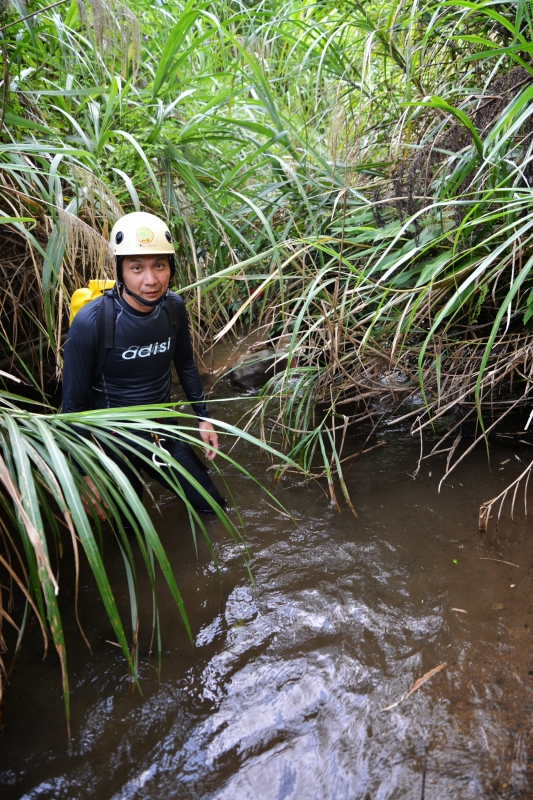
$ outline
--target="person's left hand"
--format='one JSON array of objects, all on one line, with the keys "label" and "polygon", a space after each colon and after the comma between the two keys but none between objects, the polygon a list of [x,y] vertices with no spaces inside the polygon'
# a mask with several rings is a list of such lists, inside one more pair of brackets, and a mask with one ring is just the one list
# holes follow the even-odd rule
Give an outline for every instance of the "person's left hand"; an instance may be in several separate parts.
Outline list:
[{"label": "person's left hand", "polygon": [[210,422],[204,420],[199,423],[199,430],[202,440],[207,447],[205,454],[205,457],[209,460],[213,460],[215,457],[218,450],[218,436]]}]

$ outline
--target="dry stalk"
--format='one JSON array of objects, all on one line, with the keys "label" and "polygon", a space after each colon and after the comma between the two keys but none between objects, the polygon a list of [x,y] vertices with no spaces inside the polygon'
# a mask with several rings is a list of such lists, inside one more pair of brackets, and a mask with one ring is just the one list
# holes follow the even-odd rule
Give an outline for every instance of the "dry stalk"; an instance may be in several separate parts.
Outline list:
[{"label": "dry stalk", "polygon": [[510,515],[512,520],[513,518],[516,496],[520,484],[525,478],[524,493],[524,513],[527,518],[527,492],[530,475],[533,467],[533,460],[524,471],[496,497],[482,504],[479,511],[479,528],[481,532],[486,532],[488,528],[488,524],[493,506],[500,501],[496,523],[496,528],[500,519],[503,505],[509,494],[513,492]]}]

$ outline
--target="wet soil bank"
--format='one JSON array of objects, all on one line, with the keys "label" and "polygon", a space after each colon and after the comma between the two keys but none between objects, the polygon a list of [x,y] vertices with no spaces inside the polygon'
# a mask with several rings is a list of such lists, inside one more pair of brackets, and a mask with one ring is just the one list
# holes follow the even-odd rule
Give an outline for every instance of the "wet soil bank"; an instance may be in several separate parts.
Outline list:
[{"label": "wet soil bank", "polygon": [[[387,444],[354,461],[346,477],[359,518],[330,510],[322,487],[302,485],[296,477],[286,479],[278,492],[296,524],[270,507],[255,485],[225,466],[222,473],[243,512],[256,587],[251,586],[238,551],[214,518],[207,522],[221,565],[220,581],[205,547],[200,544],[197,558],[184,508],[155,487],[154,517],[163,512],[157,523],[184,595],[196,643],[191,649],[168,592],[160,592],[164,659],[159,677],[156,657],[149,658],[150,594],[144,584],[144,633],[141,638],[142,697],[130,691],[121,652],[107,641],[113,637],[88,575],[83,578],[80,617],[94,650],[90,655],[71,619],[67,642],[72,691],[72,742],[67,747],[58,662],[52,653],[43,664],[39,630],[29,635],[6,693],[4,730],[0,743],[0,794],[3,800],[158,800],[162,798],[234,800],[343,800],[529,798],[533,795],[533,526],[519,507],[515,524],[507,518],[482,539],[476,530],[479,503],[499,493],[529,463],[529,447],[494,443],[489,466],[481,448],[462,464],[437,494],[445,460],[425,462],[416,482],[411,478],[420,447],[401,425],[379,434]],[[110,540],[104,552],[126,620],[127,590],[120,553]],[[255,476],[266,475],[253,450],[241,446],[237,456]],[[220,410],[220,416],[235,422],[250,400],[238,400]],[[446,662],[445,666],[396,707],[389,710],[423,675]],[[356,452],[365,438],[356,432],[348,445]]]}]

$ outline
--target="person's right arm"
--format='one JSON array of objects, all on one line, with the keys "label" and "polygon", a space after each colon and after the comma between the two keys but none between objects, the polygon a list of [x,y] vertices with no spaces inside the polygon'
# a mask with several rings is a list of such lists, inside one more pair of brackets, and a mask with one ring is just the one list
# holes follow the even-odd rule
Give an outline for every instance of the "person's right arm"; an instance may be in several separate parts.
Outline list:
[{"label": "person's right arm", "polygon": [[75,317],[68,333],[64,349],[63,374],[63,413],[69,413],[87,410],[92,371],[96,358],[98,343],[98,335],[96,327],[96,318],[97,304],[93,302],[82,308]]},{"label": "person's right arm", "polygon": [[[96,326],[96,310],[92,302],[80,310],[74,319],[67,336],[64,349],[63,374],[63,413],[71,413],[87,410],[92,372],[96,358],[98,345],[98,336]],[[75,465],[82,475],[89,489],[91,503],[97,515],[102,521],[106,518],[101,506],[103,502],[92,480],[79,465]],[[86,500],[82,495],[82,501],[86,509],[89,510]],[[80,435],[85,436],[85,432],[80,430]]]}]

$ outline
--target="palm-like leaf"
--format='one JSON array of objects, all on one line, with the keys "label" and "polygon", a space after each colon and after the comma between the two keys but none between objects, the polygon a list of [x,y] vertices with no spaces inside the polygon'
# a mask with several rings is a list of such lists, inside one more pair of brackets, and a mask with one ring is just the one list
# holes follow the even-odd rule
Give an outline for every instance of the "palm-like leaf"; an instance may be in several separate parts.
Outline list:
[{"label": "palm-like leaf", "polygon": [[[48,537],[52,535],[60,536],[60,529],[47,530],[42,513],[57,506],[72,537],[76,566],[80,562],[77,553],[79,545],[93,573],[109,619],[133,676],[137,681],[135,665],[130,652],[131,645],[120,617],[98,544],[98,535],[82,503],[82,497],[87,494],[86,485],[75,464],[81,465],[94,480],[122,548],[129,582],[133,634],[138,633],[135,563],[131,543],[123,526],[124,517],[132,527],[143,564],[148,573],[155,597],[155,562],[160,567],[190,637],[191,633],[183,602],[164,548],[149,515],[118,464],[107,455],[102,446],[113,447],[116,440],[109,427],[123,436],[133,451],[144,446],[143,457],[149,464],[154,454],[180,474],[188,475],[171,455],[142,438],[140,434],[154,428],[154,418],[165,421],[157,425],[159,431],[170,438],[178,434],[183,439],[197,444],[192,419],[165,406],[151,406],[146,408],[120,409],[69,415],[44,415],[33,412],[19,412],[10,407],[0,413],[0,480],[4,486],[3,504],[15,533],[11,534],[11,543],[20,542],[28,569],[28,593],[43,625],[48,624],[62,664],[64,692],[67,716],[69,712],[68,677],[64,636],[57,600],[59,585],[50,559]],[[216,513],[229,534],[236,542],[247,560],[246,549],[242,533],[225,511],[219,508],[202,487],[192,479],[193,484]],[[217,423],[221,430],[229,437],[242,437],[252,445],[261,445],[254,437],[227,424]],[[203,535],[216,563],[216,557],[203,521],[192,506],[188,512]],[[174,489],[189,507],[179,482],[174,481]],[[220,453],[222,459],[239,468],[230,456]],[[17,575],[19,584],[25,585],[25,575]]]}]

